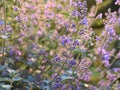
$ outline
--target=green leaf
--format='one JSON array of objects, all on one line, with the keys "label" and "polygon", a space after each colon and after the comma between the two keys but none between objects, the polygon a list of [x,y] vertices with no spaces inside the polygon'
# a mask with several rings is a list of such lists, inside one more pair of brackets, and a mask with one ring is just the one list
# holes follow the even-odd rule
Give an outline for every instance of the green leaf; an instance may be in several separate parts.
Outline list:
[{"label": "green leaf", "polygon": [[4,66],[0,66],[0,71],[4,69],[6,67]]},{"label": "green leaf", "polygon": [[11,90],[11,85],[0,84],[0,90]]},{"label": "green leaf", "polygon": [[45,4],[48,0],[44,0]]},{"label": "green leaf", "polygon": [[74,51],[81,53],[83,53],[85,51],[81,49],[74,49]]},{"label": "green leaf", "polygon": [[74,54],[83,55],[83,56],[86,55],[86,51],[81,49],[75,49],[73,50]]},{"label": "green leaf", "polygon": [[65,12],[62,12],[60,13],[66,16],[69,16],[69,13]]},{"label": "green leaf", "polygon": [[6,70],[10,73],[8,75],[11,77],[13,77],[18,73],[14,70],[9,68]]},{"label": "green leaf", "polygon": [[16,71],[12,69],[8,68],[7,71],[10,73],[16,74]]},{"label": "green leaf", "polygon": [[96,85],[101,79],[100,75],[101,77],[101,75],[99,71],[96,71],[96,69],[93,65],[91,68],[90,66],[90,69],[92,73],[92,75],[90,79],[90,83],[95,84]]},{"label": "green leaf", "polygon": [[27,78],[28,81],[33,82],[35,80],[34,76],[30,75],[28,75]]},{"label": "green leaf", "polygon": [[20,81],[24,78],[19,77],[15,77],[11,79],[15,82],[16,81]]},{"label": "green leaf", "polygon": [[12,82],[12,80],[10,78],[6,77],[0,77],[0,82]]},{"label": "green leaf", "polygon": [[69,76],[64,75],[61,77],[62,81],[66,80],[70,80],[75,78],[73,77],[71,77]]}]

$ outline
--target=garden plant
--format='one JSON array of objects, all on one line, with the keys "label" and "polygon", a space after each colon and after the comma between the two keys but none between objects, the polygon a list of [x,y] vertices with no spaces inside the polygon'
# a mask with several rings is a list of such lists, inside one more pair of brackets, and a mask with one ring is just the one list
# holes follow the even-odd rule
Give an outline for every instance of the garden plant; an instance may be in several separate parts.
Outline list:
[{"label": "garden plant", "polygon": [[[101,7],[106,3],[113,0],[89,0],[90,1],[94,1],[96,5],[93,5],[88,8],[88,1],[84,0],[0,0],[0,90],[120,90],[120,9],[113,11],[109,7],[106,12],[102,13],[98,12]],[[114,0],[114,5],[120,7],[120,0]]]}]

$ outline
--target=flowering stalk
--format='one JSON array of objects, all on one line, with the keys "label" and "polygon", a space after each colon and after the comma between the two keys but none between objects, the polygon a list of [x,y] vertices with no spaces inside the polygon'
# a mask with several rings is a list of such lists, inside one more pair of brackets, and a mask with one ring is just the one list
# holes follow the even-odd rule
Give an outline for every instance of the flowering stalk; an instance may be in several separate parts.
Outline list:
[{"label": "flowering stalk", "polygon": [[[4,29],[6,32],[6,2],[7,1],[3,0],[4,12]],[[5,49],[6,39],[3,39],[3,50],[2,63],[1,63],[3,66],[5,61],[4,60],[5,53]]]},{"label": "flowering stalk", "polygon": [[[63,61],[63,63],[57,74],[53,80],[50,82],[54,82],[57,78],[58,76],[61,72],[62,71],[67,60],[66,59],[64,63]],[[72,53],[72,49],[71,52],[69,53]]]},{"label": "flowering stalk", "polygon": [[[79,60],[77,65],[76,66],[76,67],[73,71],[73,73],[75,73],[75,70],[76,72],[79,67],[80,63],[83,58],[83,55],[82,55],[80,60],[79,61],[80,54],[79,54],[76,60]],[[72,85],[73,80],[74,82],[77,77],[76,77],[71,81],[70,81],[68,86],[65,87],[68,88],[71,83]],[[64,85],[66,81],[62,83],[64,84],[62,85]]]},{"label": "flowering stalk", "polygon": [[[108,35],[104,35],[102,45],[101,43],[101,47],[100,51],[101,53],[104,48],[106,44],[107,36]],[[102,62],[98,67],[98,70],[103,64]],[[107,34],[107,32],[104,33]],[[97,58],[99,55],[98,53],[98,55]],[[96,68],[96,70],[97,70],[97,69]]]},{"label": "flowering stalk", "polygon": [[[63,61],[63,63],[57,74],[53,80],[50,82],[54,82],[57,78],[58,76],[61,72],[62,71],[67,60],[66,59],[64,63]],[[69,18],[70,22],[71,24],[71,14]],[[69,52],[72,53],[72,50]],[[63,29],[62,33],[64,31]],[[75,37],[76,39],[76,36]]]},{"label": "flowering stalk", "polygon": [[[116,61],[118,57],[119,59],[119,56],[117,54],[111,63],[109,67],[110,68]],[[118,52],[118,54],[119,54],[119,53]]]},{"label": "flowering stalk", "polygon": [[94,20],[96,20],[95,16],[96,16],[98,9],[98,5],[97,3],[95,10],[94,19],[93,17],[90,23],[87,28],[87,30],[90,29],[91,26]]},{"label": "flowering stalk", "polygon": [[[96,18],[94,17],[91,21],[89,25],[87,26],[87,30],[89,30],[94,20],[96,20]],[[74,78],[74,79],[69,82],[69,83],[65,88],[66,90],[69,86],[70,85],[75,81],[77,77]],[[76,68],[75,70],[74,68],[73,74],[75,71],[76,70],[77,70],[81,61],[84,56],[83,54],[80,61],[79,59],[79,61]],[[96,14],[98,10],[98,5],[97,3],[95,11],[95,16]]]},{"label": "flowering stalk", "polygon": [[[80,63],[83,58],[83,54],[82,52],[81,60],[80,59],[79,61],[80,53],[77,57],[76,60],[79,60],[78,63],[76,67],[73,71],[74,74],[75,70],[77,70],[80,64]],[[69,85],[77,78],[75,77],[71,82],[70,81],[68,86],[66,86],[66,88],[70,86]],[[77,32],[76,31],[75,39],[76,41],[77,36]],[[80,24],[77,29],[78,33],[79,31]],[[66,81],[64,81],[63,84],[64,85]]]}]

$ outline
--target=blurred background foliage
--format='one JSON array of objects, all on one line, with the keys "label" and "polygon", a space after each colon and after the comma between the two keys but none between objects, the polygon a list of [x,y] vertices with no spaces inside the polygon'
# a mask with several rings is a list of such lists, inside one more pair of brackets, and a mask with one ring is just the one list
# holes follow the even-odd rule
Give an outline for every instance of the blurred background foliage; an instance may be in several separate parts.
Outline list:
[{"label": "blurred background foliage", "polygon": [[[98,8],[98,12],[97,12],[96,16],[101,13],[103,13],[103,17],[105,17],[105,12],[107,12],[110,7],[111,9],[111,11],[115,11],[118,10],[119,6],[117,6],[114,4],[116,0],[102,0],[105,2],[101,4],[100,4]],[[6,0],[7,2],[7,15],[8,17],[12,15],[13,18],[12,12],[11,14],[12,10],[11,12],[12,8],[12,6],[17,4],[17,0]],[[100,20],[98,20],[93,23],[93,28],[98,28],[96,27],[100,28],[103,27],[102,21]],[[86,0],[88,5],[88,10],[89,12],[93,5],[94,6],[96,4],[95,1],[96,0]],[[1,15],[3,15],[1,11],[2,11],[3,4],[3,0],[0,0],[0,10],[1,16],[0,14],[0,19],[3,19],[3,16]],[[25,1],[27,0],[23,0]]]}]

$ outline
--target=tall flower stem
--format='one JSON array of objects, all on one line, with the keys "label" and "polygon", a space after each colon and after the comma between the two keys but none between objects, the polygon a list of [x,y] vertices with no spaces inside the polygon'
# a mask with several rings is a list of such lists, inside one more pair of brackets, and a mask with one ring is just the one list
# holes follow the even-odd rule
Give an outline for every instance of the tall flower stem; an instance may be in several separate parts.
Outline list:
[{"label": "tall flower stem", "polygon": [[[6,2],[7,1],[3,0],[4,13],[4,29],[6,32]],[[3,52],[2,50],[3,54],[2,59],[2,63],[0,64],[4,65],[5,60],[4,62],[5,51],[5,47],[6,41],[7,40],[3,39]]]},{"label": "tall flower stem", "polygon": [[[67,60],[65,60],[62,64],[62,65],[57,73],[57,75],[55,77],[51,82],[52,83],[55,81],[63,69],[65,64],[66,64]],[[70,19],[70,25],[71,23],[71,19],[72,19],[70,14],[69,21]],[[69,52],[72,53],[72,50]],[[64,31],[64,30],[63,29],[63,31]]]},{"label": "tall flower stem", "polygon": [[[92,24],[94,20],[96,20],[95,16],[94,17],[91,21],[87,27],[87,31],[88,30],[90,29]],[[71,85],[73,81],[74,82],[77,78],[76,76],[74,79],[69,82],[69,84],[67,85],[65,89],[66,89],[70,86],[69,85]],[[77,70],[80,64],[82,59],[83,59],[84,55],[82,55],[81,60],[80,59],[77,65],[76,70]],[[96,16],[96,14],[98,10],[98,5],[96,5],[95,14]],[[75,70],[75,68],[73,72],[74,74]],[[64,83],[63,82],[63,84],[64,84]]]},{"label": "tall flower stem", "polygon": [[96,20],[95,16],[96,16],[98,9],[98,5],[96,5],[95,11],[94,18],[91,19],[91,21],[87,27],[87,30],[89,30],[94,20],[95,21]]}]

